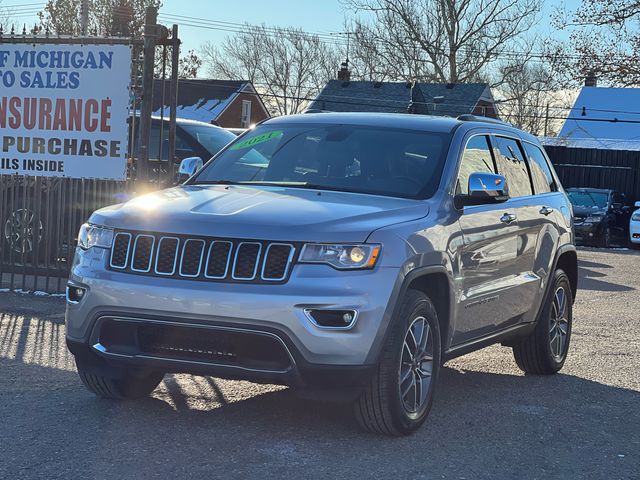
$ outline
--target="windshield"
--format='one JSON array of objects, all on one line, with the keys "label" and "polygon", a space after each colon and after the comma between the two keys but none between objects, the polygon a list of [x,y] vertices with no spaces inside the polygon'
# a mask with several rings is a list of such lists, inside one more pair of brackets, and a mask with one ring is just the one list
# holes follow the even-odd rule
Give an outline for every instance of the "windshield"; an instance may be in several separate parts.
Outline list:
[{"label": "windshield", "polygon": [[302,188],[324,189],[412,198],[427,198],[437,190],[450,135],[445,134],[348,125],[263,125],[242,137],[203,168],[191,183],[198,184],[223,183],[288,186]]},{"label": "windshield", "polygon": [[578,206],[600,208],[606,208],[608,204],[608,194],[601,192],[577,191],[568,191],[567,193],[572,204]]},{"label": "windshield", "polygon": [[199,143],[213,156],[227,144],[237,137],[232,133],[220,128],[210,127],[200,125],[180,124],[181,128],[194,138]]}]

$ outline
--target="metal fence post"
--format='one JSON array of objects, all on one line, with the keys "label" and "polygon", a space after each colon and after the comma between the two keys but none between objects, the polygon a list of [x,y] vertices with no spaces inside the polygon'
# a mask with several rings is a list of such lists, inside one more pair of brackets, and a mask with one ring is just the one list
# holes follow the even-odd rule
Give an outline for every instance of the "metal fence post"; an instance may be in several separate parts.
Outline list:
[{"label": "metal fence post", "polygon": [[144,33],[144,47],[142,93],[142,97],[140,117],[140,142],[138,164],[138,179],[139,184],[146,184],[149,179],[149,151],[153,94],[153,87],[154,65],[156,38],[158,34],[157,17],[157,8],[153,7],[148,7],[146,11]]}]

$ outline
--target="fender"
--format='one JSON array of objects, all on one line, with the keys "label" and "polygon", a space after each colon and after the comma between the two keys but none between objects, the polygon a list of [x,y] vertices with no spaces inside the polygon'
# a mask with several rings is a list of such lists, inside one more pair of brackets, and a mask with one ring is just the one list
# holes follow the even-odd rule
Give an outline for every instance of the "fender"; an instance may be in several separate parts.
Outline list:
[{"label": "fender", "polygon": [[[431,265],[417,268],[408,272],[403,278],[399,276],[382,319],[378,333],[370,350],[366,360],[366,364],[377,364],[380,354],[388,336],[391,323],[397,316],[401,301],[412,282],[418,278],[435,273],[444,274],[448,280],[448,287],[450,292],[449,301],[449,306],[450,318],[446,320],[450,323],[452,314],[454,310],[454,293],[452,276],[449,270],[443,265]],[[445,341],[449,344],[449,338]]]}]

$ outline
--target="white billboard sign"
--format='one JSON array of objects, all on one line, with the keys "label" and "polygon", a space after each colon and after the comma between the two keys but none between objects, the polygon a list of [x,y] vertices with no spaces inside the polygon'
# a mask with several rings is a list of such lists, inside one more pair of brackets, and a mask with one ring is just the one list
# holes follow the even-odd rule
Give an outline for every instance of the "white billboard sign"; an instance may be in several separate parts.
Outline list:
[{"label": "white billboard sign", "polygon": [[0,44],[0,173],[42,176],[59,176],[80,178],[125,179],[128,138],[129,90],[131,71],[131,48],[126,45]]}]

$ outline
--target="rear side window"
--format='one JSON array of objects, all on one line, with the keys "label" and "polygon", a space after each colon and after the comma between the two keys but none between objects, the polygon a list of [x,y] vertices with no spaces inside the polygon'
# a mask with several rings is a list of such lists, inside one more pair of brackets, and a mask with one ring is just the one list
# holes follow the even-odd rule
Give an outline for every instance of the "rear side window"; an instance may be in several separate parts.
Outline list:
[{"label": "rear side window", "polygon": [[498,165],[500,173],[504,175],[507,181],[510,196],[514,198],[525,196],[532,195],[532,189],[527,165],[518,142],[514,139],[504,137],[496,136],[496,144],[500,154]]},{"label": "rear side window", "polygon": [[484,173],[496,173],[493,157],[491,151],[488,137],[484,135],[472,137],[468,142],[462,155],[456,188],[456,194],[468,194],[468,186],[469,176],[473,173],[479,172]]},{"label": "rear side window", "polygon": [[554,179],[546,158],[540,148],[535,145],[525,142],[523,145],[527,155],[533,184],[536,194],[551,192],[557,190]]}]

